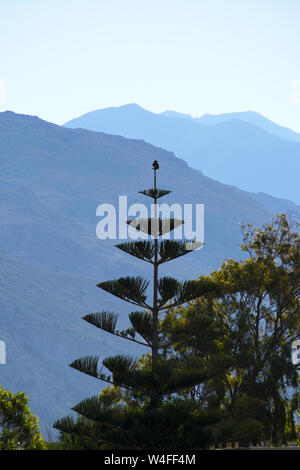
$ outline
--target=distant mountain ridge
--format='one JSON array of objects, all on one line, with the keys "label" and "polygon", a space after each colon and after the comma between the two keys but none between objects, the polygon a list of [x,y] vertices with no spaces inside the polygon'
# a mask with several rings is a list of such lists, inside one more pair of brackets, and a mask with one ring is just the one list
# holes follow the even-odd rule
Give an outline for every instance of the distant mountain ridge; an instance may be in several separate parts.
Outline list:
[{"label": "distant mountain ridge", "polygon": [[178,157],[182,158],[192,167],[201,171],[206,175],[224,183],[236,186],[250,192],[264,192],[280,198],[289,199],[300,204],[299,178],[300,170],[300,135],[280,126],[253,112],[224,114],[219,116],[205,115],[201,118],[197,118],[172,112],[157,114],[147,111],[135,104],[130,104],[123,106],[93,111],[67,122],[64,127],[73,128],[82,128],[126,137],[132,139],[142,139],[152,144],[174,152]]},{"label": "distant mountain ridge", "polygon": [[200,117],[193,117],[188,114],[179,113],[172,111],[164,111],[161,115],[168,117],[183,118],[196,121],[196,122],[207,125],[213,125],[233,119],[235,119],[250,123],[282,139],[294,142],[300,142],[300,134],[288,128],[275,123],[256,112],[252,111],[237,112],[218,114],[211,114],[207,113]]}]

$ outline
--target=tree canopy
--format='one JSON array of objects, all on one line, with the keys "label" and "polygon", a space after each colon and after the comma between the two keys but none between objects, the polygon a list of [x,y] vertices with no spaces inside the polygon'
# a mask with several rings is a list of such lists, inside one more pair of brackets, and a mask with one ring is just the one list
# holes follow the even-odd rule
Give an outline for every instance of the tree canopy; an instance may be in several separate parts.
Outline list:
[{"label": "tree canopy", "polygon": [[26,450],[30,449],[37,450],[41,450],[46,448],[45,444],[41,436],[38,425],[38,420],[31,412],[28,406],[28,399],[24,393],[15,393],[8,391],[0,387],[0,450]]}]

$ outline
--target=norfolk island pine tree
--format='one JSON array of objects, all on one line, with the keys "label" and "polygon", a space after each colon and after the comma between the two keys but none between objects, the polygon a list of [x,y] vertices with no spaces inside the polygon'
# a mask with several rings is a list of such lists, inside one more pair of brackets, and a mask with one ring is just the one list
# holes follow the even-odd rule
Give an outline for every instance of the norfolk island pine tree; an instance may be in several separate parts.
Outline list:
[{"label": "norfolk island pine tree", "polygon": [[136,219],[126,222],[133,228],[148,235],[148,239],[118,244],[117,248],[141,260],[151,264],[153,268],[153,297],[152,304],[148,303],[146,293],[149,282],[141,277],[123,277],[112,281],[100,282],[97,287],[143,310],[130,312],[129,317],[131,327],[124,331],[116,330],[118,315],[108,311],[92,313],[82,317],[85,321],[108,333],[145,346],[150,352],[138,360],[129,355],[119,355],[104,359],[99,368],[99,357],[87,356],[76,360],[70,364],[72,368],[110,384],[97,396],[84,400],[72,408],[79,416],[76,420],[72,417],[66,417],[56,422],[53,426],[64,434],[71,434],[85,440],[90,440],[104,449],[194,449],[207,447],[212,440],[211,425],[219,419],[216,412],[200,409],[192,401],[177,395],[183,390],[207,380],[207,372],[191,361],[183,362],[170,352],[170,346],[160,326],[160,317],[168,309],[177,307],[209,293],[218,292],[217,284],[204,276],[199,280],[189,280],[182,282],[170,277],[157,277],[160,265],[192,252],[186,241],[182,240],[160,239],[164,235],[184,223],[176,218],[162,219],[157,216],[157,200],[172,191],[156,188],[156,173],[159,168],[158,161],[153,161],[154,188],[138,192],[154,200],[154,217],[145,219]]}]

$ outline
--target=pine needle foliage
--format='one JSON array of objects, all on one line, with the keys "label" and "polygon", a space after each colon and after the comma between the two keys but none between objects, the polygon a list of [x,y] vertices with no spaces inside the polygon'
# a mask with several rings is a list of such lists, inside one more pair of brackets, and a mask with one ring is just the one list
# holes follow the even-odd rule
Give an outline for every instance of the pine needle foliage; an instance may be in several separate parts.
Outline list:
[{"label": "pine needle foliage", "polygon": [[118,315],[112,312],[104,311],[103,312],[95,313],[91,313],[83,317],[84,320],[89,323],[99,328],[108,332],[113,333],[115,332],[116,324],[117,326]]},{"label": "pine needle foliage", "polygon": [[168,233],[176,228],[180,226],[184,223],[182,220],[174,218],[166,218],[164,219],[152,217],[153,218],[139,218],[127,221],[127,223],[130,227],[154,237],[157,238]]},{"label": "pine needle foliage", "polygon": [[154,199],[157,199],[170,193],[172,191],[167,190],[164,190],[156,188],[157,189],[148,189],[141,191],[138,192],[141,194],[143,194]]}]

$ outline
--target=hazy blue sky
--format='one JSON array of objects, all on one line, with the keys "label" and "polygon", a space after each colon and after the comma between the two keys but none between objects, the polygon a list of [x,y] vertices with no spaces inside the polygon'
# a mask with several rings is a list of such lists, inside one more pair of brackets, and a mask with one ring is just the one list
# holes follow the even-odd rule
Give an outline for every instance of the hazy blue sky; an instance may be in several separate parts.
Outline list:
[{"label": "hazy blue sky", "polygon": [[[300,132],[300,0],[0,0],[0,112],[8,109],[22,113],[36,115],[59,124],[91,110],[134,102],[154,112],[170,109],[199,116],[207,112],[212,113],[252,110],[259,112],[273,120]],[[4,83],[6,87],[6,102],[2,103]]]}]

